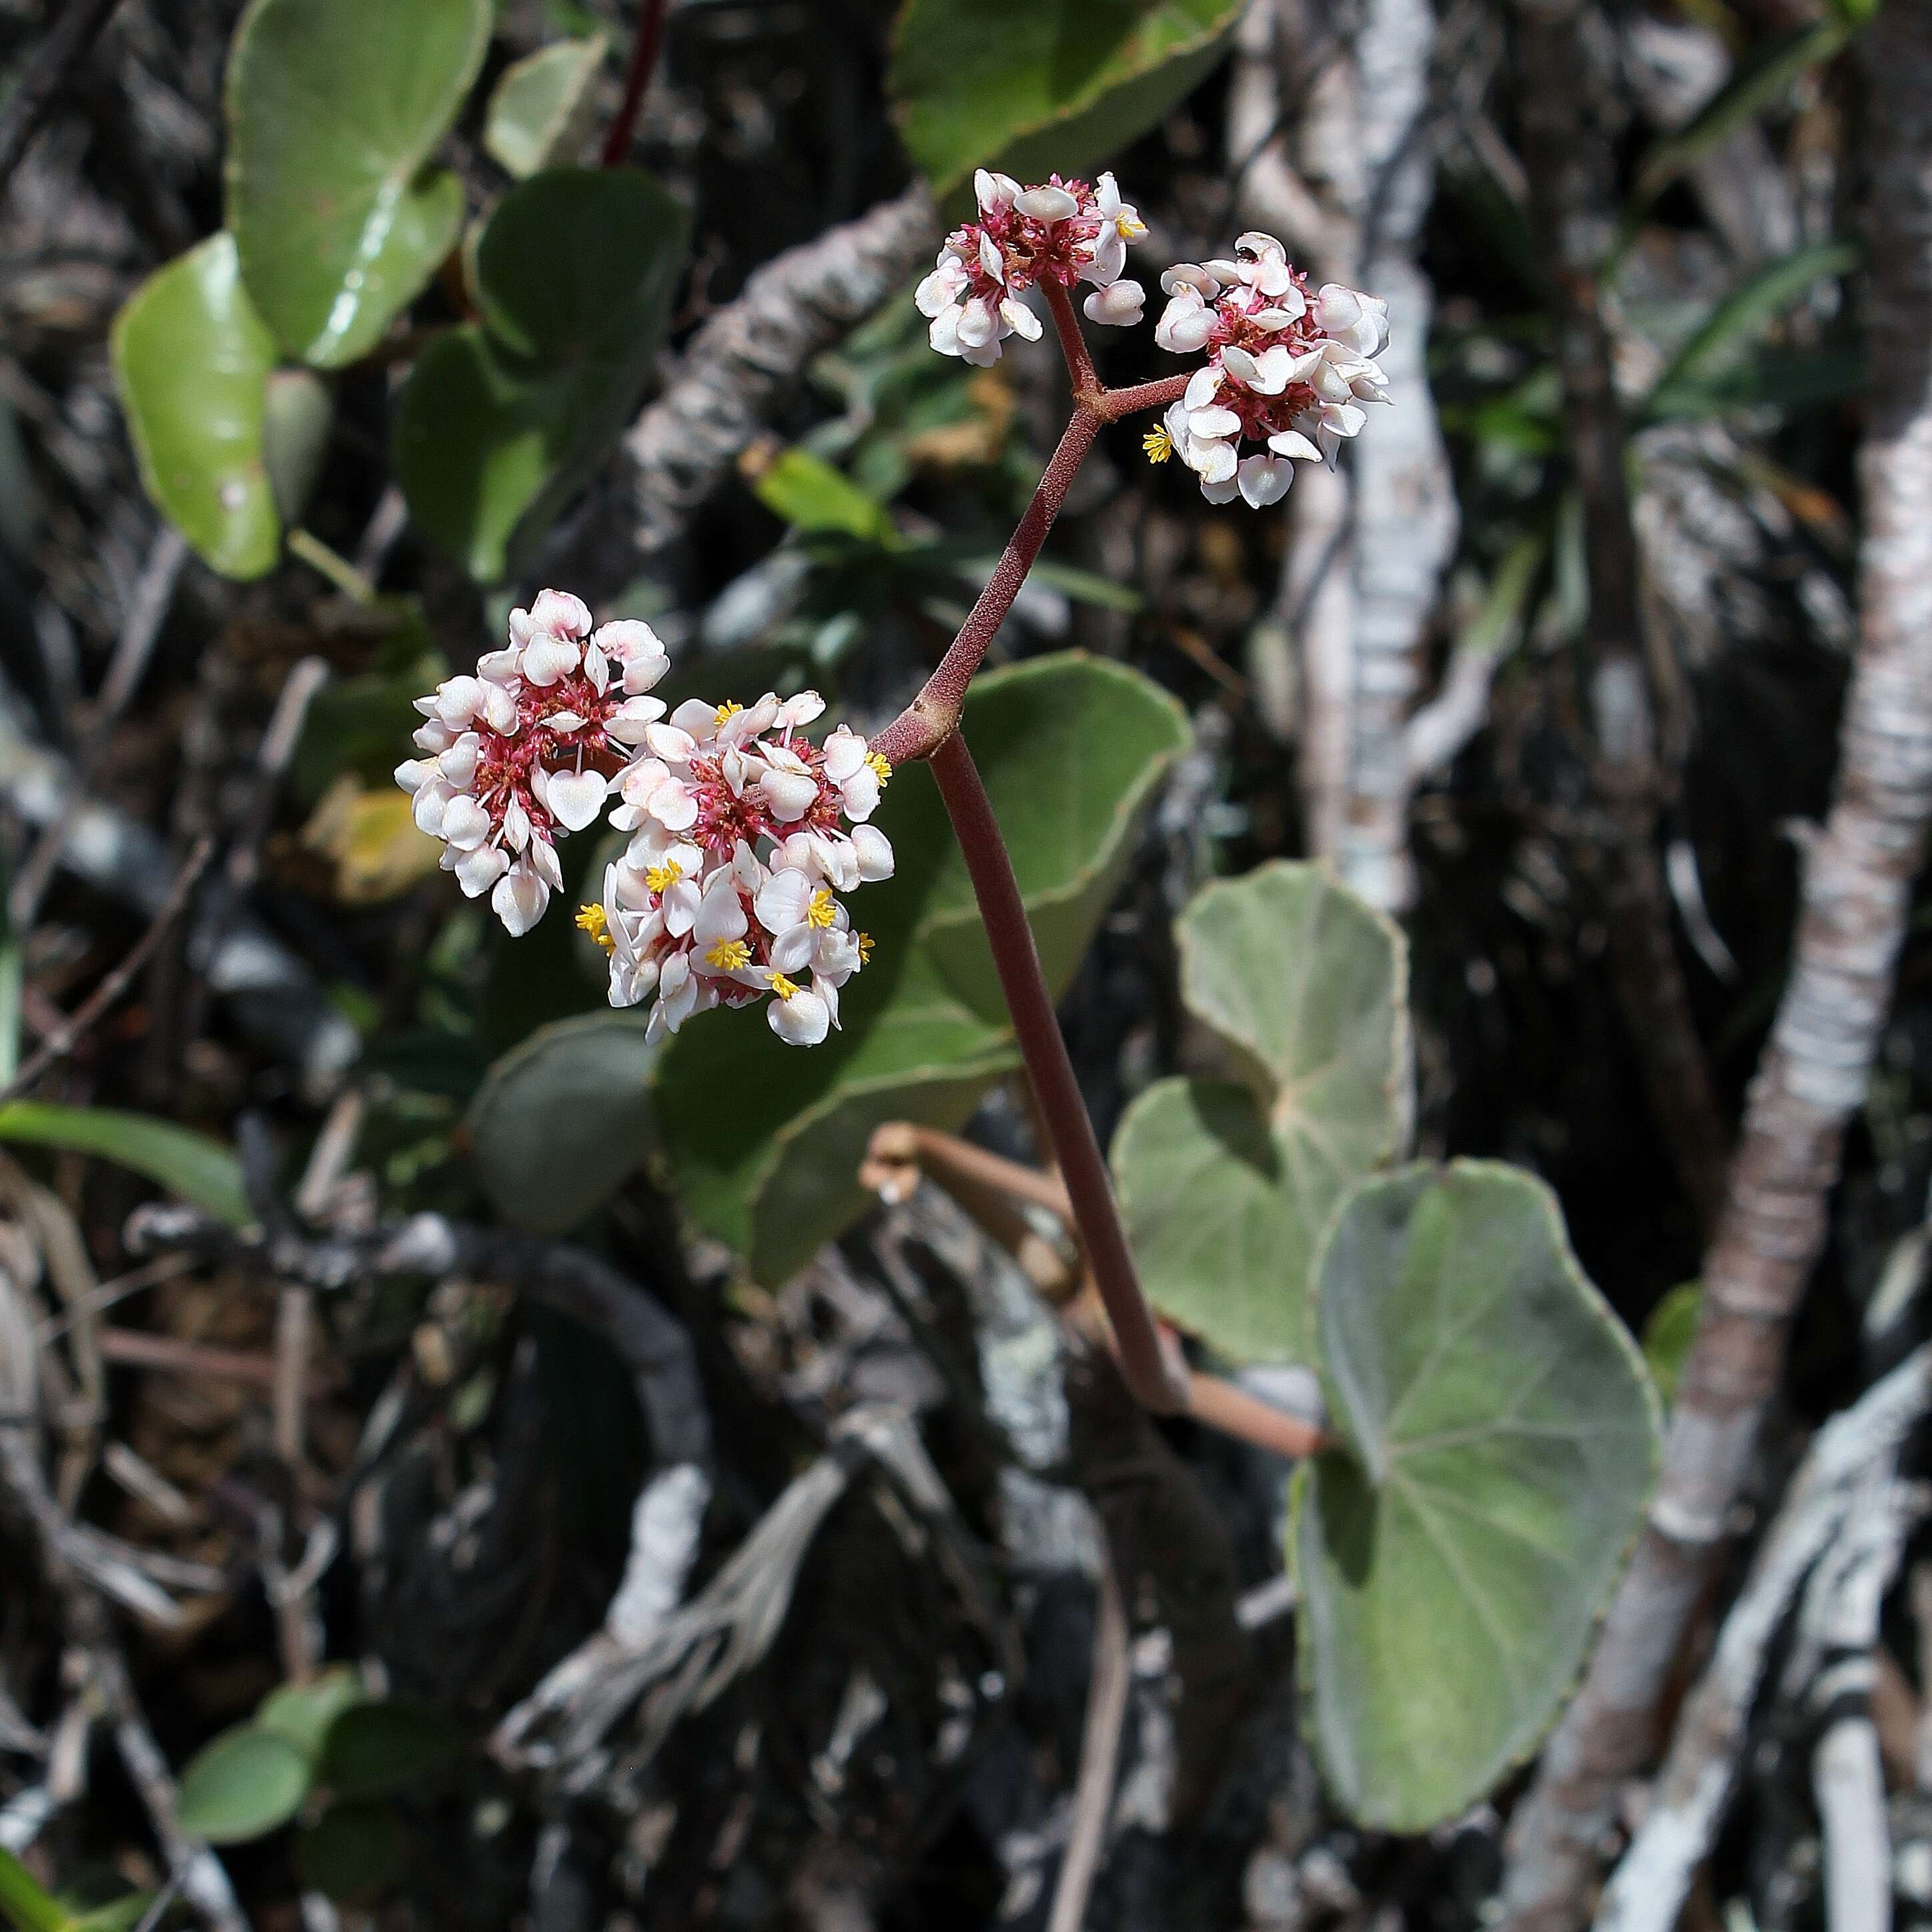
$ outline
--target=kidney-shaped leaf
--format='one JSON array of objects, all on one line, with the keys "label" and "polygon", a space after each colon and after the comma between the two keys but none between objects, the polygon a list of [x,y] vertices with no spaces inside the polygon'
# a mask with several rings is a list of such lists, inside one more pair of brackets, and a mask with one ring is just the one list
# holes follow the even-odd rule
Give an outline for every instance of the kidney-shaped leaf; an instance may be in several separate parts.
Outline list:
[{"label": "kidney-shaped leaf", "polygon": [[484,135],[484,146],[506,172],[520,180],[572,157],[572,150],[581,141],[596,101],[596,80],[608,44],[599,34],[580,40],[566,40],[536,50],[507,68],[492,94]]},{"label": "kidney-shaped leaf", "polygon": [[231,578],[253,579],[273,569],[280,556],[281,527],[264,451],[266,386],[275,363],[276,345],[242,287],[232,237],[220,232],[162,268],[142,284],[118,313],[112,332],[112,359],[146,493],[210,566]]},{"label": "kidney-shaped leaf", "polygon": [[480,66],[494,22],[491,0],[254,0],[236,32],[228,74],[228,214],[250,292],[262,315],[288,350],[318,367],[338,367],[367,354],[394,316],[422,290],[455,242],[464,215],[463,188],[453,174],[424,166],[455,117]]},{"label": "kidney-shaped leaf", "polygon": [[1570,1684],[1642,1512],[1658,1456],[1658,1402],[1633,1342],[1577,1267],[1552,1195],[1533,1176],[1499,1164],[1462,1161],[1364,1181],[1341,1208],[1317,1257],[1316,1326],[1331,1424],[1344,1445],[1317,1458],[1298,1475],[1290,1538],[1304,1604],[1302,1657],[1310,1730],[1330,1788],[1352,1816],[1379,1828],[1420,1832],[1473,1803],[1537,1744]]},{"label": "kidney-shaped leaf", "polygon": [[237,1726],[218,1737],[191,1760],[182,1774],[179,1824],[188,1835],[216,1844],[243,1842],[274,1830],[294,1816],[307,1796],[314,1777],[310,1757],[287,1738],[255,1724]]},{"label": "kidney-shaped leaf", "polygon": [[495,1062],[470,1109],[468,1124],[476,1164],[484,1190],[504,1218],[538,1232],[559,1232],[572,1226],[646,1160],[650,1148],[649,1074],[658,1049],[646,1043],[644,1015],[604,1010],[542,1026]]},{"label": "kidney-shaped leaf", "polygon": [[[877,820],[893,842],[898,868],[892,881],[863,887],[851,900],[853,915],[875,938],[874,960],[842,994],[842,1030],[824,1046],[801,1052],[772,1038],[762,1012],[706,1015],[668,1045],[657,1078],[658,1122],[686,1206],[704,1226],[746,1254],[759,1280],[777,1283],[862,1214],[868,1203],[854,1173],[872,1128],[892,1118],[956,1130],[986,1090],[1018,1061],[956,847],[930,772],[917,764],[896,772]],[[984,674],[970,688],[962,725],[1010,844],[1051,983],[1064,990],[1104,911],[1137,812],[1186,739],[1186,722],[1171,700],[1138,674],[1070,652]]]},{"label": "kidney-shaped leaf", "polygon": [[903,136],[914,159],[943,196],[968,178],[976,165],[998,165],[1023,179],[1043,178],[1051,171],[1070,176],[1111,154],[1156,123],[1202,79],[1222,53],[1240,0],[908,0],[898,24],[889,79]]},{"label": "kidney-shaped leaf", "polygon": [[1314,866],[1277,862],[1199,893],[1178,922],[1184,998],[1190,1010],[1225,1042],[1243,1079],[1160,1081],[1134,1102],[1116,1136],[1112,1159],[1127,1228],[1148,1294],[1165,1312],[1237,1360],[1306,1360],[1309,1269],[1324,1220],[1348,1186],[1395,1154],[1405,1118],[1408,1070],[1406,944],[1398,928]]},{"label": "kidney-shaped leaf", "polygon": [[688,222],[682,208],[649,176],[632,169],[552,170],[532,177],[507,194],[484,231],[476,253],[474,281],[485,326],[468,325],[439,339],[417,362],[400,399],[394,440],[398,474],[416,520],[483,582],[505,575],[518,533],[539,531],[602,455],[633,410],[663,336],[686,251]]}]

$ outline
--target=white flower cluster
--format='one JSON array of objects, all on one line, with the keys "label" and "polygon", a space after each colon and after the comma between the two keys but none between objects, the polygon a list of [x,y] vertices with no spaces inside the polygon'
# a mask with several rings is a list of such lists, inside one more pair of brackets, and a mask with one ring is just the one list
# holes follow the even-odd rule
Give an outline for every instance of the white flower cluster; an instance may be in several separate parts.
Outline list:
[{"label": "white flower cluster", "polygon": [[[1331,459],[1341,440],[1356,436],[1366,420],[1361,404],[1388,400],[1384,374],[1373,359],[1388,342],[1387,304],[1335,283],[1310,292],[1306,276],[1288,265],[1282,244],[1268,235],[1252,232],[1238,238],[1236,260],[1180,265],[1164,272],[1161,284],[1171,299],[1156,328],[1156,341],[1172,352],[1210,356],[1146,445],[1156,461],[1174,453],[1199,476],[1203,494],[1216,503],[1237,494],[1257,508],[1280,500],[1292,482],[1291,459]],[[1244,441],[1261,444],[1263,451],[1241,457]]]},{"label": "white flower cluster", "polygon": [[1054,176],[1048,183],[1024,188],[1012,178],[981,169],[974,177],[980,219],[952,232],[939,252],[936,266],[916,290],[916,304],[931,320],[929,338],[934,349],[981,367],[998,362],[1006,336],[1039,340],[1043,325],[1020,297],[1034,284],[1048,280],[1066,289],[1082,282],[1094,285],[1082,307],[1090,320],[1112,326],[1130,326],[1142,320],[1145,296],[1141,284],[1122,278],[1127,245],[1148,233],[1135,208],[1123,201],[1113,175],[1102,173],[1094,185]]},{"label": "white flower cluster", "polygon": [[789,1044],[818,1044],[838,1022],[838,992],[871,952],[838,895],[892,874],[890,843],[869,821],[890,770],[862,738],[842,726],[818,746],[798,735],[825,710],[817,693],[763,697],[752,707],[688,702],[666,718],[664,702],[647,694],[668,668],[664,649],[648,625],[624,621],[596,629],[579,599],[548,590],[510,619],[510,645],[417,703],[426,720],[415,742],[424,756],[398,767],[397,780],[414,796],[416,823],[446,842],[443,862],[471,897],[489,892],[493,908],[513,935],[528,931],[562,884],[555,841],[604,817],[629,841],[605,874],[602,901],[583,908],[577,921],[609,954],[611,1003],[628,1007],[656,994],[650,1032],[675,1031],[694,1012],[770,998],[770,1024]]}]

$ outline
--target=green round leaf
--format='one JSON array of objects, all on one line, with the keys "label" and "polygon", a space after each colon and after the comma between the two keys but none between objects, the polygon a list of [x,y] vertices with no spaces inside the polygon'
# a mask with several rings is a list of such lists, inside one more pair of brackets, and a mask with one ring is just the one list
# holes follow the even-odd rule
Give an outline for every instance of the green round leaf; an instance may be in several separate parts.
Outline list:
[{"label": "green round leaf", "polygon": [[337,368],[367,354],[394,316],[420,292],[455,242],[464,213],[462,186],[448,171],[424,172],[425,164],[454,120],[482,61],[493,23],[491,0],[253,0],[237,30],[228,70],[228,213],[250,292],[269,326],[289,350],[318,367]]},{"label": "green round leaf", "polygon": [[280,557],[280,525],[264,458],[265,386],[275,362],[275,344],[242,286],[233,238],[220,232],[167,265],[145,281],[120,310],[111,332],[112,363],[146,493],[209,566],[230,578],[251,579],[272,570]]},{"label": "green round leaf", "polygon": [[1310,1266],[1325,1220],[1346,1188],[1396,1152],[1407,1114],[1406,945],[1400,929],[1313,866],[1276,862],[1199,893],[1178,922],[1184,1000],[1226,1045],[1244,1080],[1157,1082],[1130,1106],[1115,1139],[1112,1160],[1125,1221],[1148,1294],[1164,1312],[1235,1360],[1306,1361]]},{"label": "green round leaf", "polygon": [[384,1803],[332,1804],[316,1823],[298,1832],[295,1841],[295,1864],[304,1889],[340,1902],[352,1903],[368,1899],[392,1883],[404,1864],[406,1848],[403,1832],[391,1806]]},{"label": "green round leaf", "polygon": [[143,1175],[232,1226],[244,1227],[253,1220],[238,1162],[226,1147],[205,1136],[148,1116],[104,1108],[74,1107],[49,1102],[16,1101],[0,1107],[0,1140],[63,1148],[100,1156]]},{"label": "green round leaf", "polygon": [[572,1226],[645,1161],[650,1148],[651,1113],[648,1082],[658,1048],[645,1042],[645,1015],[605,1010],[544,1025],[496,1061],[472,1105],[467,1120],[475,1161],[484,1190],[506,1219],[538,1232],[560,1232]]},{"label": "green round leaf", "polygon": [[1316,1262],[1316,1326],[1331,1424],[1346,1445],[1304,1466],[1294,1485],[1290,1538],[1303,1600],[1302,1664],[1310,1729],[1328,1782],[1350,1815],[1378,1828],[1420,1832],[1476,1802],[1542,1738],[1582,1663],[1592,1629],[1640,1522],[1659,1456],[1658,1402],[1631,1340],[1576,1265],[1552,1193],[1530,1174],[1499,1164],[1461,1161],[1444,1168],[1423,1166],[1360,1184],[1339,1210]]},{"label": "green round leaf", "polygon": [[439,1779],[452,1765],[464,1748],[463,1733],[443,1714],[427,1707],[394,1700],[363,1702],[342,1713],[330,1726],[320,1765],[320,1778],[338,1801],[358,1802],[418,1792]]},{"label": "green round leaf", "polygon": [[596,80],[609,44],[602,34],[561,41],[526,56],[505,70],[492,94],[484,134],[484,146],[507,173],[520,180],[571,158],[580,148],[596,108]]},{"label": "green round leaf", "polygon": [[343,1712],[367,1699],[359,1676],[352,1666],[340,1664],[324,1671],[306,1683],[284,1684],[264,1700],[255,1714],[255,1725],[290,1742],[313,1760],[320,1754],[330,1727]]},{"label": "green round leaf", "polygon": [[[870,1205],[855,1172],[872,1128],[896,1118],[956,1131],[1018,1058],[956,843],[929,771],[917,763],[895,772],[876,820],[893,843],[897,868],[891,881],[865,886],[851,901],[854,920],[874,936],[874,959],[841,994],[842,1030],[808,1052],[775,1040],[763,1012],[700,1016],[667,1045],[656,1079],[658,1118],[683,1204],[700,1224],[747,1256],[757,1279],[776,1286]],[[1070,652],[982,675],[968,692],[963,726],[1007,837],[1050,983],[1063,990],[1105,912],[1137,817],[1186,736],[1186,720],[1170,698],[1137,673]]]},{"label": "green round leaf", "polygon": [[908,0],[899,21],[888,79],[902,134],[914,159],[943,196],[969,178],[976,166],[998,164],[1023,179],[1042,178],[1051,170],[1070,176],[1113,153],[1156,124],[1202,80],[1223,52],[1240,0]]},{"label": "green round leaf", "polygon": [[249,1840],[274,1830],[294,1816],[308,1796],[311,1780],[310,1761],[302,1750],[284,1737],[251,1724],[232,1729],[219,1736],[190,1760],[181,1776],[180,1823],[187,1835],[218,1845]]},{"label": "green round leaf", "polygon": [[511,570],[517,548],[537,536],[605,454],[634,408],[663,336],[688,244],[688,220],[680,206],[651,178],[632,169],[553,170],[531,178],[506,195],[482,234],[476,252],[476,296],[486,326],[467,326],[438,339],[417,362],[399,400],[394,438],[396,471],[416,520],[481,581],[496,582]]}]

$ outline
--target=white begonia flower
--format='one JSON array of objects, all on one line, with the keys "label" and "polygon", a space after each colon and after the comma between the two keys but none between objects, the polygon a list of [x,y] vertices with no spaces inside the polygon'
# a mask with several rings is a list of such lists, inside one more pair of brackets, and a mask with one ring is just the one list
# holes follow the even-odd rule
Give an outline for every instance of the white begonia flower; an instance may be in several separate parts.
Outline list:
[{"label": "white begonia flower", "polygon": [[1188,354],[1204,348],[1216,324],[1216,315],[1198,288],[1184,284],[1172,291],[1167,307],[1156,326],[1156,340],[1160,346],[1172,352]]},{"label": "white begonia flower", "polygon": [[1083,303],[1083,312],[1093,322],[1112,326],[1136,326],[1143,320],[1146,292],[1138,281],[1124,278],[1089,292]]},{"label": "white begonia flower", "polygon": [[526,856],[513,862],[498,880],[491,893],[491,907],[512,937],[520,937],[538,923],[548,905],[550,888]]},{"label": "white begonia flower", "polygon": [[800,986],[785,975],[773,972],[768,982],[772,996],[766,1010],[772,1030],[788,1045],[808,1046],[820,1044],[828,1036],[831,1022],[831,1006],[821,992]]},{"label": "white begonia flower", "polygon": [[1022,191],[1018,183],[1009,176],[981,168],[976,170],[974,178],[976,202],[983,214],[995,214],[1014,206]]},{"label": "white begonia flower", "polygon": [[1094,246],[1092,266],[1088,278],[1105,287],[1114,283],[1124,272],[1128,244],[1144,239],[1148,232],[1135,207],[1123,200],[1114,174],[1102,172],[1095,183],[1095,210],[1101,225]]},{"label": "white begonia flower", "polygon": [[1387,345],[1389,336],[1388,302],[1336,284],[1328,284],[1317,291],[1313,306],[1316,324],[1324,337],[1351,346],[1364,357],[1376,357]]}]

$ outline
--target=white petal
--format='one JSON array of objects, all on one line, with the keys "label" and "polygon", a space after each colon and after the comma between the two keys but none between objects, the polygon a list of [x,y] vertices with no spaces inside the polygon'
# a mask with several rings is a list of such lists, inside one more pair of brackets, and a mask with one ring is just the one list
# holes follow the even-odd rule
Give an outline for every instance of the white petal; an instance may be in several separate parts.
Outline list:
[{"label": "white petal", "polygon": [[814,992],[800,989],[784,1000],[774,997],[768,1004],[768,1016],[772,1031],[787,1044],[803,1046],[816,1046],[826,1038],[830,1029],[830,1012],[824,999]]},{"label": "white petal", "polygon": [[1237,345],[1229,344],[1222,350],[1221,363],[1223,370],[1229,377],[1245,386],[1252,386],[1259,371],[1258,365],[1252,356]]},{"label": "white petal", "polygon": [[481,740],[474,733],[466,733],[440,754],[436,764],[443,778],[458,789],[467,788],[473,782],[479,759]]},{"label": "white petal", "polygon": [[1291,430],[1274,434],[1268,439],[1268,448],[1277,454],[1283,457],[1320,460],[1321,452],[1315,443],[1306,436],[1297,430]]},{"label": "white petal", "polygon": [[482,684],[482,716],[490,728],[502,735],[514,735],[518,729],[520,720],[515,698],[506,688],[493,682]]},{"label": "white petal", "polygon": [[652,754],[670,763],[683,763],[693,758],[697,750],[696,741],[688,734],[676,726],[663,723],[652,723],[645,728],[644,740]]},{"label": "white petal", "polygon": [[990,234],[982,229],[979,239],[978,256],[982,272],[995,282],[1004,285],[1005,277],[1004,257],[1000,246]]},{"label": "white petal", "polygon": [[741,938],[749,927],[734,878],[728,872],[717,874],[702,898],[693,932],[694,942],[701,953],[720,942]]},{"label": "white petal", "polygon": [[1010,177],[981,168],[976,170],[974,178],[976,202],[982,211],[990,214],[1012,206],[1019,192],[1018,184]]},{"label": "white petal", "polygon": [[781,704],[775,722],[781,728],[796,730],[808,725],[822,716],[826,709],[824,700],[815,689],[806,689],[794,694]]},{"label": "white petal", "polygon": [[488,838],[492,828],[489,815],[474,797],[460,793],[450,800],[442,814],[442,835],[452,847],[464,852],[474,848]]},{"label": "white petal", "polygon": [[604,728],[608,736],[621,743],[635,746],[644,742],[646,728],[662,718],[664,709],[663,700],[651,697],[635,697],[626,699],[605,719]]},{"label": "white petal", "polygon": [[761,884],[754,897],[754,909],[760,922],[767,932],[776,934],[802,924],[814,890],[812,881],[800,871],[784,866],[773,873]]},{"label": "white petal", "polygon": [[1010,331],[1027,341],[1038,341],[1042,333],[1042,326],[1038,317],[1022,302],[1010,297],[999,303],[999,314]]},{"label": "white petal", "polygon": [[481,681],[473,676],[461,676],[449,679],[440,686],[435,695],[435,715],[452,730],[459,730],[468,724],[483,703],[484,689]]},{"label": "white petal", "polygon": [[759,782],[759,788],[774,818],[782,824],[791,824],[804,817],[818,800],[818,789],[816,781],[810,776],[775,769],[767,769]]},{"label": "white petal", "polygon": [[1183,400],[1190,412],[1207,407],[1220,390],[1221,377],[1219,370],[1210,364],[1196,371],[1184,394]]},{"label": "white petal", "polygon": [[1222,284],[1204,269],[1196,264],[1178,263],[1162,272],[1160,283],[1163,292],[1174,296],[1184,287],[1192,288],[1210,301],[1219,295]]},{"label": "white petal", "polygon": [[774,937],[770,951],[770,963],[772,969],[790,976],[802,972],[812,960],[815,948],[815,930],[805,923],[790,926]]},{"label": "white petal", "polygon": [[540,592],[530,608],[530,616],[532,630],[580,639],[590,633],[592,620],[587,608],[574,596],[550,589]]},{"label": "white petal", "polygon": [[1252,508],[1264,508],[1280,500],[1286,493],[1293,479],[1292,464],[1285,459],[1255,454],[1240,461],[1237,476],[1240,495]]},{"label": "white petal", "polygon": [[536,926],[547,907],[550,889],[526,861],[518,861],[497,882],[491,894],[491,907],[512,937],[520,937]]},{"label": "white petal", "polygon": [[1121,327],[1137,326],[1144,318],[1145,296],[1144,289],[1138,281],[1124,279],[1114,281],[1111,286],[1089,294],[1083,304],[1083,311],[1090,320],[1105,326]]},{"label": "white petal", "polygon": [[488,890],[506,872],[511,862],[508,854],[499,845],[487,844],[463,854],[453,868],[465,896],[476,898]]},{"label": "white petal", "polygon": [[608,784],[602,774],[595,770],[554,772],[549,782],[547,802],[549,809],[565,827],[573,832],[583,830],[596,820],[605,802]]},{"label": "white petal", "polygon": [[412,809],[413,820],[419,829],[431,836],[441,836],[446,812],[454,795],[449,786],[439,779],[434,779],[416,790]]},{"label": "white petal", "polygon": [[864,764],[868,750],[866,740],[842,724],[827,736],[823,746],[825,777],[835,784],[842,784]]},{"label": "white petal", "polygon": [[856,824],[868,820],[878,806],[881,788],[877,773],[868,766],[862,766],[840,789],[844,812],[848,819]]},{"label": "white petal", "polygon": [[409,760],[399,764],[394,769],[393,775],[398,784],[406,791],[414,794],[438,776],[436,762],[430,760]]},{"label": "white petal", "polygon": [[649,814],[670,832],[686,830],[696,824],[699,808],[694,796],[678,780],[668,778],[657,784],[645,802]]},{"label": "white petal", "polygon": [[1241,428],[1241,418],[1234,411],[1220,406],[1192,410],[1187,418],[1190,435],[1197,439],[1211,440],[1237,436]]},{"label": "white petal", "polygon": [[1079,203],[1074,196],[1064,189],[1048,185],[1039,185],[1024,190],[1016,198],[1014,205],[1018,212],[1035,220],[1051,222],[1066,220],[1078,212]]},{"label": "white petal", "polygon": [[520,671],[526,681],[540,688],[550,686],[576,669],[581,658],[580,646],[572,639],[540,634],[533,638],[524,653]]},{"label": "white petal", "polygon": [[854,827],[850,835],[850,848],[857,859],[859,879],[868,883],[879,882],[893,876],[894,860],[890,843],[884,833],[872,825],[862,824]]},{"label": "white petal", "polygon": [[937,352],[950,357],[962,355],[958,328],[963,315],[963,308],[956,306],[946,308],[932,318],[928,331],[929,346]]}]

